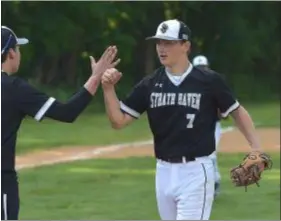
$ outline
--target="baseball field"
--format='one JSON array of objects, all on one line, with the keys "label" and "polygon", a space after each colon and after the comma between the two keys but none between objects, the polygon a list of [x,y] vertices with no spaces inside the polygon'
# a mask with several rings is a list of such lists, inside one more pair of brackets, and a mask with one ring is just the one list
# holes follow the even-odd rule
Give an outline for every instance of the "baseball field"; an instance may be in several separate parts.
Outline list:
[{"label": "baseball field", "polygon": [[[94,220],[98,219],[147,220],[159,219],[156,205],[154,187],[155,160],[153,156],[153,150],[149,128],[145,116],[120,132],[111,129],[105,114],[96,115],[86,112],[73,124],[64,124],[49,120],[45,120],[39,124],[30,118],[25,120],[19,134],[17,165],[19,172],[21,203],[20,219],[45,219]],[[258,132],[263,148],[273,157],[273,168],[263,174],[259,187],[254,185],[248,188],[247,192],[242,188],[233,187],[229,179],[229,170],[241,162],[242,158],[249,149],[246,141],[233,125],[231,119],[222,123],[224,128],[219,151],[219,165],[222,175],[222,186],[221,193],[215,201],[211,219],[216,220],[229,220],[264,219],[279,220],[280,216],[280,105],[277,101],[276,103],[246,105],[258,128]]]}]

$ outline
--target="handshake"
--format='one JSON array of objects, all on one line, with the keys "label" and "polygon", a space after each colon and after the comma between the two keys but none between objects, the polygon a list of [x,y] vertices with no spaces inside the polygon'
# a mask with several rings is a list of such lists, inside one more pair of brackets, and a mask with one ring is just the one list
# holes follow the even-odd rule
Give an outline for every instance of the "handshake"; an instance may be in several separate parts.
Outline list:
[{"label": "handshake", "polygon": [[86,89],[91,93],[92,91],[91,89],[91,85],[95,84],[95,87],[98,82],[101,82],[103,86],[103,89],[105,89],[113,87],[120,79],[122,75],[123,74],[114,68],[120,63],[121,59],[116,59],[116,56],[118,51],[116,46],[109,46],[104,52],[103,54],[97,62],[95,60],[92,56],[90,56],[90,60],[91,64],[92,74],[88,81],[85,85]]},{"label": "handshake", "polygon": [[114,68],[109,68],[111,69],[107,69],[103,74],[101,80],[102,85],[104,89],[108,89],[106,88],[111,87],[113,86],[119,81],[122,76],[122,73],[118,71],[118,70]]}]

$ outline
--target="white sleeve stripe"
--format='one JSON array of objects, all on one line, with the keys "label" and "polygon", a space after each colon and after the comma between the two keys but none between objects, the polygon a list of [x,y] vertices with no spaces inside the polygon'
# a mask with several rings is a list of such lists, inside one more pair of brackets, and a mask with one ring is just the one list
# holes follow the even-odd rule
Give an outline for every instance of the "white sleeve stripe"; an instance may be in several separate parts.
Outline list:
[{"label": "white sleeve stripe", "polygon": [[55,99],[56,98],[50,97],[39,110],[36,114],[34,118],[36,119],[34,120],[40,121],[47,111],[51,106],[54,103]]},{"label": "white sleeve stripe", "polygon": [[5,192],[3,195],[3,202],[2,202],[4,213],[4,220],[8,220],[7,205],[7,195]]},{"label": "white sleeve stripe", "polygon": [[237,100],[236,102],[227,109],[228,110],[223,113],[221,113],[221,116],[225,118],[226,117],[233,111],[238,108],[240,104],[239,103]]},{"label": "white sleeve stripe", "polygon": [[131,115],[137,118],[139,118],[140,115],[141,114],[127,106],[122,102],[120,102],[120,106],[121,110],[122,110]]}]

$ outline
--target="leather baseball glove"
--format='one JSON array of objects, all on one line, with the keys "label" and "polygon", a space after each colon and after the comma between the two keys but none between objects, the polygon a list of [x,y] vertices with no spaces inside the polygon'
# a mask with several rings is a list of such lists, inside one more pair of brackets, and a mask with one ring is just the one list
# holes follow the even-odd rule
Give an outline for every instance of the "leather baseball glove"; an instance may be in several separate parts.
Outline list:
[{"label": "leather baseball glove", "polygon": [[243,162],[238,166],[230,170],[230,177],[235,186],[243,186],[245,187],[245,191],[247,191],[247,186],[251,185],[255,183],[258,187],[259,186],[258,182],[261,178],[261,175],[264,170],[271,169],[272,165],[272,161],[269,155],[266,154],[260,151],[252,151],[244,157]]}]

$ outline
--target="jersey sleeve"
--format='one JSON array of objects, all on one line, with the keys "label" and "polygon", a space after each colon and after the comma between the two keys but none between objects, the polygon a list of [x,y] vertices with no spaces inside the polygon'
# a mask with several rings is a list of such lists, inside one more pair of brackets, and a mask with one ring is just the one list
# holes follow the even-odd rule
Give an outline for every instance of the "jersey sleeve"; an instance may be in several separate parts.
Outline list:
[{"label": "jersey sleeve", "polygon": [[120,101],[120,107],[123,112],[135,118],[139,118],[141,114],[145,112],[147,110],[148,104],[147,94],[148,94],[147,86],[144,80],[142,80],[136,85],[134,87],[128,95],[124,99]]},{"label": "jersey sleeve", "polygon": [[21,79],[17,79],[15,83],[15,101],[17,106],[23,113],[32,117],[37,121],[41,121],[45,114],[55,101],[55,98],[47,96],[45,93],[39,91],[35,88],[28,84],[28,83]]},{"label": "jersey sleeve", "polygon": [[216,73],[213,78],[212,81],[213,88],[215,100],[216,100],[217,106],[218,107],[222,117],[225,118],[232,112],[237,109],[240,105],[238,101],[230,88],[227,84],[225,79],[220,75]]}]

